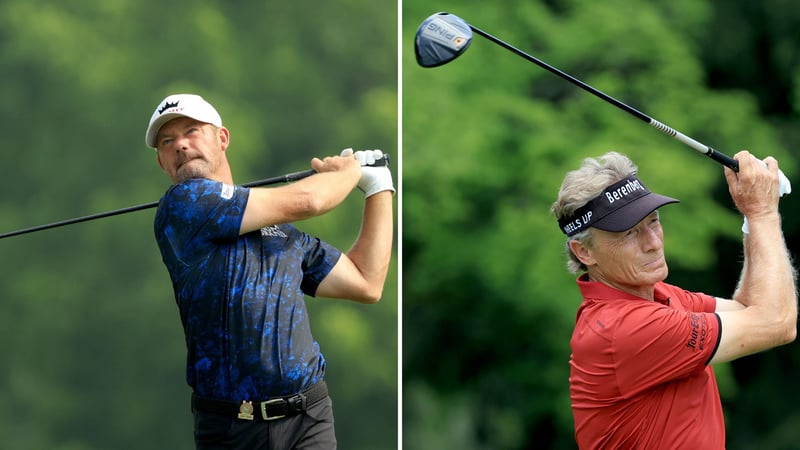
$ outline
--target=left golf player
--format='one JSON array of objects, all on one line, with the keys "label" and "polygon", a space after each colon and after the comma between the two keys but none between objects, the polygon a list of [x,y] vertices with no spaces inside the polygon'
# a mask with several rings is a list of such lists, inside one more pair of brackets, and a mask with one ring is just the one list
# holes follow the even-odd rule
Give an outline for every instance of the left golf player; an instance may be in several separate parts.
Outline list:
[{"label": "left golf player", "polygon": [[[311,332],[303,295],[347,299],[363,303],[376,303],[382,295],[393,246],[393,181],[388,167],[366,167],[384,155],[379,151],[343,151],[340,155],[310,160],[316,174],[281,187],[247,188],[235,185],[227,157],[231,135],[215,108],[198,95],[178,94],[161,100],[151,118],[146,131],[146,145],[156,149],[159,166],[173,183],[161,200],[155,218],[155,236],[172,281],[187,346],[187,381],[192,389],[196,449],[335,449],[336,443],[332,405],[324,379],[326,362]],[[345,253],[289,224],[323,214],[336,208],[357,185],[367,196],[358,235],[350,250]]]}]

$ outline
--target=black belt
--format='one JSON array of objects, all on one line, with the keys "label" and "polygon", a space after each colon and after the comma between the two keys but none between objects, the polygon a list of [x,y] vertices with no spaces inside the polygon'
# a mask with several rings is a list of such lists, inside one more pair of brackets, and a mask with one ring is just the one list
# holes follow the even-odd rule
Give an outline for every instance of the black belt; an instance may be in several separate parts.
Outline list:
[{"label": "black belt", "polygon": [[306,410],[310,406],[327,397],[328,393],[325,381],[321,380],[307,390],[297,394],[286,396],[270,398],[262,401],[248,401],[244,400],[239,403],[232,401],[214,399],[202,397],[194,393],[192,395],[192,410],[219,414],[246,420],[252,420],[256,419],[268,421],[296,415]]}]

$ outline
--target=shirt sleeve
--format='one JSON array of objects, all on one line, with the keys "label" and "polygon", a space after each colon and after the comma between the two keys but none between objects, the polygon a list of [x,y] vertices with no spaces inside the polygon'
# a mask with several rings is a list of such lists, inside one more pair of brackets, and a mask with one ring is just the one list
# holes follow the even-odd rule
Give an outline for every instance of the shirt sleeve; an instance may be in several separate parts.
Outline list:
[{"label": "shirt sleeve", "polygon": [[160,201],[155,224],[156,234],[161,244],[167,243],[177,257],[185,263],[189,263],[196,255],[203,254],[205,248],[216,240],[232,240],[238,237],[242,219],[249,195],[249,189],[206,179],[191,179],[174,186],[168,191]]},{"label": "shirt sleeve", "polygon": [[688,291],[671,286],[672,301],[680,303],[682,309],[698,312],[706,312],[711,313],[716,311],[716,298],[702,293]]},{"label": "shirt sleeve", "polygon": [[315,296],[317,288],[322,281],[330,272],[338,261],[341,256],[341,251],[326,242],[302,232],[294,230],[301,235],[298,241],[303,253],[303,261],[302,265],[303,277],[301,288],[304,293],[311,296]]},{"label": "shirt sleeve", "polygon": [[693,373],[704,369],[716,350],[720,334],[720,322],[713,312],[713,298],[709,299],[704,296],[698,296],[689,303],[698,306],[700,310],[685,310],[652,302],[642,302],[631,306],[620,319],[620,325],[614,337],[614,346],[619,366],[617,373],[620,390],[622,394],[640,392],[656,385],[686,377]]}]

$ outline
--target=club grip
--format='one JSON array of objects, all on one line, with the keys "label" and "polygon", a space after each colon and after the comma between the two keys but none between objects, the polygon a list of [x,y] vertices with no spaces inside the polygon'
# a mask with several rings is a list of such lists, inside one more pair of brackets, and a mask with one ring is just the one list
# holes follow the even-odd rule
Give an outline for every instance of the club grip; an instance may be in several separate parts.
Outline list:
[{"label": "club grip", "polygon": [[732,158],[727,155],[715,150],[715,149],[708,147],[709,151],[707,154],[708,156],[721,164],[731,169],[736,172],[740,171],[739,170],[739,165],[738,161]]},{"label": "club grip", "polygon": [[[291,173],[267,179],[255,181],[243,184],[244,187],[257,187],[280,183],[295,182],[317,173],[312,169]],[[376,160],[374,164],[370,164],[369,166],[388,166],[389,160],[389,154],[383,154],[382,159]],[[152,205],[155,206],[157,202]]]},{"label": "club grip", "polygon": [[373,164],[368,164],[367,166],[373,167],[377,167],[388,166],[389,164],[390,159],[389,154],[384,153],[382,157],[374,162]]}]

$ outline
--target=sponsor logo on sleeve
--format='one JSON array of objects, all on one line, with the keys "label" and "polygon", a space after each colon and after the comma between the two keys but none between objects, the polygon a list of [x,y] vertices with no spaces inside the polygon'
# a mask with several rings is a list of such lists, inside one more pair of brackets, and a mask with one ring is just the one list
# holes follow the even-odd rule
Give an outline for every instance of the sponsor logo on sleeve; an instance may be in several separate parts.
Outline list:
[{"label": "sponsor logo on sleeve", "polygon": [[226,184],[222,184],[221,198],[228,200],[232,198],[235,190],[235,187],[232,185]]},{"label": "sponsor logo on sleeve", "polygon": [[708,330],[705,318],[702,314],[695,313],[691,313],[689,318],[690,322],[690,331],[686,346],[696,352],[701,351],[705,348],[706,339]]}]

